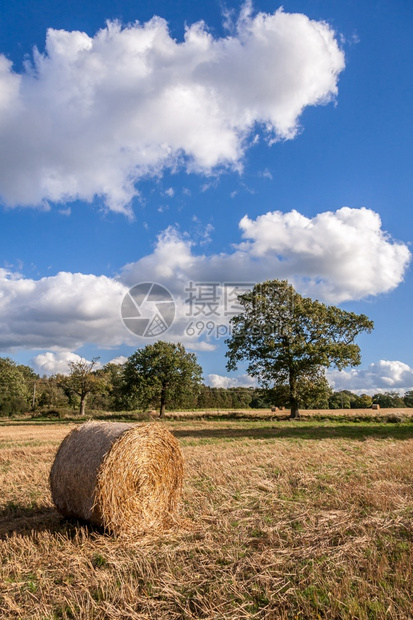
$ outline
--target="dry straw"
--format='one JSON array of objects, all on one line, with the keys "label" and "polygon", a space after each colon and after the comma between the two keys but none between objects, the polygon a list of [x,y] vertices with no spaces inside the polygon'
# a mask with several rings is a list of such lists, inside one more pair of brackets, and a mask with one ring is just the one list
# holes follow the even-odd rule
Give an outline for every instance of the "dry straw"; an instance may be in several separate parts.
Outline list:
[{"label": "dry straw", "polygon": [[182,489],[183,473],[183,458],[177,440],[163,425],[156,423],[133,425],[120,423],[88,422],[73,430],[63,441],[58,451],[50,473],[50,483],[53,501],[58,509],[64,516],[84,519],[96,524],[117,535],[133,535],[169,527],[173,524]]}]

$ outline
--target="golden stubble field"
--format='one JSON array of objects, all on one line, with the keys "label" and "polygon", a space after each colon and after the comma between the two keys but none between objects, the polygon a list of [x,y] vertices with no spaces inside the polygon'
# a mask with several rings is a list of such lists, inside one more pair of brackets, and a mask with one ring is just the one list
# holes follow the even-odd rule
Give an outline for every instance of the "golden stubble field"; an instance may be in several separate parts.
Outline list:
[{"label": "golden stubble field", "polygon": [[48,486],[48,474],[59,443],[73,426],[60,424],[0,426],[0,617],[7,618],[57,619],[62,618],[237,618],[361,618],[412,619],[413,547],[413,424],[404,424],[252,420],[177,420],[164,422],[180,441],[186,463],[181,527],[162,534],[151,533],[137,540],[117,540],[83,524],[63,520],[52,506]]}]

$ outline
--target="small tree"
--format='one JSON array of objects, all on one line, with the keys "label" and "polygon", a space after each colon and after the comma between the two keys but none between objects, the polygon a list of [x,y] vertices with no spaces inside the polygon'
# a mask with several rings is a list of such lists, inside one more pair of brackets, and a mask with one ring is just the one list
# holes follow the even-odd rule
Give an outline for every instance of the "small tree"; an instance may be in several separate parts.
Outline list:
[{"label": "small tree", "polygon": [[[15,415],[23,412],[28,406],[33,389],[33,383],[37,375],[27,367],[16,364],[11,358],[0,358],[0,415]],[[31,373],[29,378],[29,369]]]},{"label": "small tree", "polygon": [[385,391],[387,392],[375,394],[372,398],[372,403],[379,404],[381,408],[405,408],[405,401],[400,396],[398,392],[394,391]]},{"label": "small tree", "polygon": [[410,390],[405,393],[403,398],[405,405],[405,407],[413,407],[413,390]]},{"label": "small tree", "polygon": [[366,394],[361,394],[363,395],[358,396],[352,404],[353,409],[354,408],[361,408],[359,409],[371,408],[372,402],[372,397]]},{"label": "small tree", "polygon": [[170,401],[178,402],[191,394],[197,393],[200,387],[202,378],[202,369],[198,364],[195,354],[187,352],[181,343],[176,344],[159,341],[153,344],[137,350],[133,355],[129,357],[124,367],[124,387],[127,393],[131,394],[140,405],[145,407],[156,404],[160,411],[160,417],[164,416],[166,406]]},{"label": "small tree", "polygon": [[65,392],[60,382],[66,378],[62,375],[54,375],[49,377],[45,376],[37,382],[37,386],[36,390],[37,394],[37,405],[40,407],[63,407],[68,405],[69,401],[68,397]]},{"label": "small tree", "polygon": [[127,408],[127,402],[124,401],[123,386],[123,364],[116,364],[112,362],[108,363],[101,369],[96,372],[98,376],[104,379],[107,384],[107,396],[110,410],[120,411],[121,410]]},{"label": "small tree", "polygon": [[70,373],[69,376],[60,378],[59,383],[65,390],[79,397],[79,412],[81,416],[85,415],[86,402],[89,394],[106,390],[106,384],[104,380],[93,372],[98,362],[99,358],[93,358],[91,362],[83,359],[77,361],[69,362]]},{"label": "small tree", "polygon": [[252,291],[240,296],[239,301],[244,311],[231,319],[232,335],[227,341],[228,370],[235,370],[239,362],[248,360],[248,374],[258,378],[261,385],[268,388],[287,383],[292,418],[299,417],[299,383],[333,365],[339,369],[360,364],[360,348],[354,342],[355,336],[364,331],[371,332],[374,323],[364,315],[357,315],[300,295],[285,281],[272,280],[255,286]]}]

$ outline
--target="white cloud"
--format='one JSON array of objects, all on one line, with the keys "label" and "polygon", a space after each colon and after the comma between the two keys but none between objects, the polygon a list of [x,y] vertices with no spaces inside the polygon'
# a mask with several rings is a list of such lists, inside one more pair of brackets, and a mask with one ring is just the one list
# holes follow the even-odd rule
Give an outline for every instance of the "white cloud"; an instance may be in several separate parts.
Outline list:
[{"label": "white cloud", "polygon": [[[69,374],[70,370],[69,363],[83,361],[86,359],[72,352],[66,351],[56,353],[52,352],[45,352],[34,357],[32,361],[35,371],[41,374],[51,375],[56,373],[63,374]],[[101,367],[101,363],[98,363],[94,366],[97,368]]]},{"label": "white cloud", "polygon": [[[91,275],[63,273],[36,281],[0,268],[0,350],[9,351],[14,348],[75,350],[87,343],[109,348],[122,344],[141,345],[145,342],[128,332],[121,319],[121,303],[128,289],[141,282],[157,282],[169,288],[175,300],[175,321],[163,337],[191,345],[193,350],[213,351],[217,341],[228,337],[230,315],[236,312],[235,283],[245,288],[268,279],[288,278],[299,292],[333,303],[375,295],[391,290],[401,282],[410,258],[410,252],[405,244],[393,241],[382,229],[379,216],[370,210],[342,208],[335,212],[322,213],[310,220],[294,211],[284,214],[279,212],[269,213],[252,220],[245,216],[240,222],[245,241],[235,246],[232,252],[217,254],[196,254],[193,242],[170,227],[160,235],[152,253],[124,267],[117,278]],[[205,283],[206,287],[200,289],[197,283]],[[190,291],[190,282],[194,283],[194,292]],[[221,283],[228,283],[226,289],[222,289]]]},{"label": "white cloud", "polygon": [[4,56],[0,54],[0,86],[1,84],[0,93],[0,128],[4,127],[8,119],[11,115],[14,104],[18,101],[20,84],[21,82],[21,77],[12,71],[12,63]]},{"label": "white cloud", "polygon": [[273,175],[271,173],[268,169],[266,169],[260,173],[260,176],[263,178],[271,180],[273,179]]},{"label": "white cloud", "polygon": [[408,247],[403,243],[396,242],[382,229],[380,215],[367,208],[355,209],[344,207],[334,212],[329,211],[319,214],[311,219],[304,216],[294,210],[286,214],[276,211],[260,216],[254,221],[245,216],[240,223],[244,238],[251,240],[239,246],[251,256],[262,260],[280,257],[279,271],[287,275],[301,290],[334,302],[360,298],[388,291],[396,287],[401,281],[411,257]]},{"label": "white cloud", "polygon": [[122,365],[126,363],[128,359],[126,356],[120,355],[110,360],[108,363],[118,365]]},{"label": "white cloud", "polygon": [[408,390],[413,390],[413,369],[406,364],[400,361],[392,361],[380,360],[380,361],[369,365],[366,369],[357,368],[346,371],[331,370],[327,372],[327,379],[336,391],[347,389],[355,392],[371,394],[388,391],[397,391],[403,393]]},{"label": "white cloud", "polygon": [[272,14],[260,13],[254,16],[244,9],[231,37],[214,38],[202,21],[188,27],[182,43],[172,39],[165,20],[156,17],[144,24],[136,23],[123,28],[116,22],[110,22],[93,37],[81,32],[48,29],[44,54],[34,51],[32,64],[28,61],[22,75],[13,72],[10,61],[0,54],[0,194],[5,205],[42,205],[79,199],[90,201],[97,195],[114,211],[128,211],[131,199],[139,193],[135,185],[143,176],[160,175],[165,168],[184,166],[187,170],[208,174],[218,166],[240,170],[250,134],[258,124],[263,127],[268,141],[294,138],[298,129],[298,120],[305,106],[323,104],[336,97],[338,76],[344,67],[344,56],[337,43],[333,30],[324,22],[313,21],[301,14],[289,14],[279,10]]},{"label": "white cloud", "polygon": [[216,350],[217,346],[211,343],[203,341],[199,341],[201,342],[189,342],[186,347],[188,350],[202,352],[211,352],[215,350]]},{"label": "white cloud", "polygon": [[244,387],[257,387],[257,380],[254,378],[246,374],[235,377],[231,377],[214,374],[209,374],[208,377],[209,383],[212,387],[219,388]]},{"label": "white cloud", "polygon": [[190,281],[207,282],[259,282],[267,279],[282,278],[289,279],[301,293],[308,294],[333,303],[359,299],[389,291],[400,284],[411,258],[410,252],[406,244],[394,241],[381,227],[380,215],[366,208],[356,209],[345,207],[338,210],[321,213],[311,219],[295,211],[284,214],[278,211],[270,212],[253,220],[243,216],[240,225],[243,237],[248,240],[235,246],[234,251],[228,254],[202,255],[194,254],[191,242],[181,237],[175,229],[169,228],[159,238],[153,254],[125,267],[121,279],[130,284],[147,279],[157,279],[170,287],[173,292],[182,291],[182,287]]},{"label": "white cloud", "polygon": [[54,276],[33,280],[0,269],[0,350],[8,351],[14,348],[75,350],[87,342],[93,343],[103,347],[118,345],[125,341],[125,330],[120,319],[120,304],[127,289],[119,282],[108,277],[62,272]]}]

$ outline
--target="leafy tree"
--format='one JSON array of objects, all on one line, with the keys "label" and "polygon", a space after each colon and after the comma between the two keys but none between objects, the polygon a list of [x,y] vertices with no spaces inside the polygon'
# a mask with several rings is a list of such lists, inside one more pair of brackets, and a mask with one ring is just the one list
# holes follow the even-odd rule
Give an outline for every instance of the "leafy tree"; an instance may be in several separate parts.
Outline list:
[{"label": "leafy tree", "polygon": [[381,408],[405,408],[405,402],[396,391],[389,391],[373,395],[373,403],[379,404]]},{"label": "leafy tree", "polygon": [[273,405],[279,407],[284,406],[285,389],[283,388],[286,386],[281,386],[278,393],[277,389],[279,388],[274,388],[270,390],[261,388],[259,388],[254,391],[250,405],[251,408],[258,409],[269,408],[273,406]]},{"label": "leafy tree", "polygon": [[352,403],[352,408],[361,408],[359,409],[371,408],[372,402],[372,397],[366,394],[362,394],[362,395],[356,397]]},{"label": "leafy tree", "polygon": [[333,392],[329,399],[329,409],[335,409],[366,408],[371,406],[372,399],[368,396],[364,395],[361,397],[354,393],[348,390],[341,390],[343,391]]},{"label": "leafy tree", "polygon": [[17,365],[17,369],[20,371],[23,376],[25,385],[27,390],[31,396],[30,399],[33,410],[35,406],[36,394],[36,386],[39,379],[39,375],[35,373],[33,369],[26,365]]},{"label": "leafy tree", "polygon": [[303,377],[303,379],[297,385],[298,400],[305,409],[329,409],[329,398],[332,392],[332,390],[324,374],[324,369],[318,369],[318,371]]},{"label": "leafy tree", "polygon": [[[329,409],[329,401],[332,391],[325,376],[323,371],[319,371],[302,377],[297,386],[297,398],[303,408],[308,409],[317,409],[315,408],[325,409]],[[288,407],[290,403],[290,394],[289,385],[285,383],[276,385],[267,391],[267,406]]]},{"label": "leafy tree", "polygon": [[158,341],[153,344],[137,350],[133,355],[129,357],[124,367],[124,386],[126,393],[130,394],[142,407],[153,406],[159,406],[161,418],[164,414],[166,405],[173,401],[175,405],[184,400],[190,395],[198,393],[202,378],[202,369],[198,364],[195,354],[187,352],[182,344],[169,343],[162,341]]},{"label": "leafy tree", "polygon": [[111,411],[118,411],[128,409],[128,403],[123,394],[123,370],[124,364],[107,363],[103,368],[98,369],[93,373],[105,384],[105,389],[100,392],[93,392],[90,404],[93,408]]},{"label": "leafy tree", "polygon": [[413,407],[413,390],[412,390],[405,392],[403,399],[406,407]]},{"label": "leafy tree", "polygon": [[330,396],[329,401],[329,409],[351,409],[352,400],[349,394],[345,391],[338,391],[340,392],[335,392]]},{"label": "leafy tree", "polygon": [[245,408],[249,407],[252,399],[252,392],[250,388],[235,387],[237,388],[229,388],[229,393],[231,397],[231,408]]},{"label": "leafy tree", "polygon": [[245,387],[219,388],[202,385],[196,400],[195,406],[198,408],[214,408],[218,409],[223,408],[234,409],[238,408],[243,409],[249,407],[254,396],[255,388]]},{"label": "leafy tree", "polygon": [[48,377],[44,376],[43,378],[37,381],[36,386],[37,405],[40,407],[63,407],[69,405],[69,399],[60,383],[64,379],[64,375],[55,375]]},{"label": "leafy tree", "polygon": [[59,383],[64,390],[79,397],[79,412],[81,416],[85,415],[86,402],[89,394],[104,391],[106,388],[106,383],[104,379],[93,372],[99,358],[93,358],[91,362],[83,359],[77,361],[69,362],[70,373],[69,376],[59,378]]},{"label": "leafy tree", "polygon": [[235,370],[239,362],[248,360],[247,370],[250,375],[255,376],[264,387],[287,384],[289,389],[289,400],[292,418],[299,417],[299,386],[301,382],[334,365],[339,369],[360,364],[360,347],[353,342],[359,333],[372,330],[374,324],[366,316],[348,312],[302,296],[286,281],[273,280],[257,285],[249,292],[239,296],[239,301],[244,311],[231,319],[232,335],[227,341],[228,370]]},{"label": "leafy tree", "polygon": [[202,385],[200,388],[197,400],[197,407],[206,409],[214,407],[214,402],[213,389],[209,386]]},{"label": "leafy tree", "polygon": [[36,376],[31,370],[30,381],[26,381],[29,375],[27,371],[31,369],[27,367],[18,365],[11,359],[7,358],[0,358],[0,412],[4,415],[11,415],[23,412],[28,406],[33,389],[33,381]]}]

